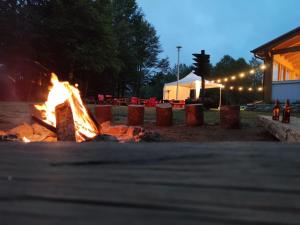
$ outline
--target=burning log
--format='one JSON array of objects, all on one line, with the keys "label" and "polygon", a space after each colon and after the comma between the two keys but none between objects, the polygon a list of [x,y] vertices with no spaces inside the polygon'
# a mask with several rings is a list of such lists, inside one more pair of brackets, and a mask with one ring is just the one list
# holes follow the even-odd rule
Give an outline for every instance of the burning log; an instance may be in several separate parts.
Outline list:
[{"label": "burning log", "polygon": [[203,125],[204,121],[203,106],[202,104],[187,104],[185,107],[185,111],[186,125],[191,126],[199,126]]},{"label": "burning log", "polygon": [[65,102],[55,107],[56,125],[57,140],[60,141],[76,141],[75,128],[72,111],[70,105],[68,101],[65,101]]},{"label": "burning log", "polygon": [[142,105],[129,105],[128,108],[128,126],[139,126],[143,125],[144,121],[144,106]]},{"label": "burning log", "polygon": [[138,142],[140,141],[141,137],[144,133],[144,129],[142,127],[136,126],[116,125],[114,126],[108,121],[101,124],[101,136],[106,135],[111,137],[115,137],[119,142],[127,142],[131,141]]},{"label": "burning log", "polygon": [[172,124],[173,115],[172,112],[172,105],[168,103],[164,103],[166,104],[157,104],[156,107],[156,125],[159,126],[171,126]]},{"label": "burning log", "polygon": [[32,120],[42,126],[55,133],[57,132],[57,129],[53,126],[45,122],[37,117],[33,115],[32,116]]},{"label": "burning log", "polygon": [[108,121],[111,122],[112,120],[112,106],[110,105],[100,105],[95,107],[95,113],[96,119],[99,125],[100,124],[101,124]]},{"label": "burning log", "polygon": [[32,126],[28,125],[30,124],[25,123],[23,124],[13,128],[6,132],[6,134],[11,135],[16,135],[20,140],[24,137],[29,137],[33,135],[33,130]]},{"label": "burning log", "polygon": [[36,104],[29,104],[29,113],[33,122],[38,122],[34,119],[37,118],[42,121],[44,118],[45,120],[45,116],[43,115],[43,111],[37,109],[35,105]]}]

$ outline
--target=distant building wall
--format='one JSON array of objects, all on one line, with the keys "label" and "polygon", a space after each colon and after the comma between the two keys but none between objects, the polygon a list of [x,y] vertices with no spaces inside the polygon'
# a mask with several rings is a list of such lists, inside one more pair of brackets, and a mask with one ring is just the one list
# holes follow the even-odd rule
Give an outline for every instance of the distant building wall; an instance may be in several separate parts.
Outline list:
[{"label": "distant building wall", "polygon": [[300,80],[296,80],[298,81],[286,81],[280,82],[282,81],[273,82],[272,85],[272,100],[279,99],[279,101],[283,102],[287,99],[288,99],[292,102],[300,101]]}]

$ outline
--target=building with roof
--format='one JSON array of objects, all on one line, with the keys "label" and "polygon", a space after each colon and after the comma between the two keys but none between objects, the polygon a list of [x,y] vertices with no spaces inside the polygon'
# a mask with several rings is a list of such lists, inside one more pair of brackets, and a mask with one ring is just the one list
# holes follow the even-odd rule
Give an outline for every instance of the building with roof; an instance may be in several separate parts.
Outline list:
[{"label": "building with roof", "polygon": [[263,60],[266,66],[264,74],[263,82],[264,86],[264,102],[271,102],[272,100],[279,99],[280,101],[284,101],[288,99],[293,102],[300,101],[300,27],[299,27],[274,39],[251,51],[254,55],[256,57]]}]

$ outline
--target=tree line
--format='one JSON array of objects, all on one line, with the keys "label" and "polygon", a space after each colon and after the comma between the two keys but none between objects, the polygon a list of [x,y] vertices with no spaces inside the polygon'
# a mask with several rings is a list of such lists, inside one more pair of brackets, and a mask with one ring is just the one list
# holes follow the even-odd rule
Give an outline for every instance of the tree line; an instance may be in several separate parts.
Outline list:
[{"label": "tree line", "polygon": [[[19,90],[24,90],[18,94],[22,96],[24,100],[29,100],[31,96],[39,97],[49,84],[49,72],[56,72],[61,80],[67,80],[72,83],[78,83],[83,96],[95,96],[100,93],[112,95],[116,97],[131,95],[144,98],[155,97],[162,100],[164,83],[175,81],[177,72],[176,65],[170,66],[169,58],[160,58],[159,55],[162,51],[158,36],[154,27],[146,20],[141,8],[139,8],[135,0],[1,0],[0,5],[0,25],[1,29],[0,42],[0,64],[7,66],[10,76],[7,82],[15,82]],[[243,71],[260,62],[253,59],[249,62],[242,58],[236,60],[229,56],[224,56],[215,66],[211,65],[211,78]],[[224,101],[243,102],[254,100],[257,96],[242,94],[238,96],[228,92]],[[193,69],[191,65],[180,64],[180,77],[185,76]],[[254,78],[242,80],[244,85],[256,84],[260,78],[261,74],[257,73]],[[208,95],[217,98],[217,92],[213,91]],[[7,88],[9,92],[13,88]]]},{"label": "tree line", "polygon": [[0,25],[1,29],[0,42],[0,63],[6,65],[13,70],[17,70],[17,66],[25,61],[40,65],[48,71],[56,72],[61,79],[78,83],[85,96],[101,92],[117,96],[124,96],[127,92],[131,92],[135,95],[140,95],[140,88],[146,76],[159,62],[158,56],[161,51],[159,39],[154,28],[145,18],[142,11],[134,0],[5,0],[0,2]]}]

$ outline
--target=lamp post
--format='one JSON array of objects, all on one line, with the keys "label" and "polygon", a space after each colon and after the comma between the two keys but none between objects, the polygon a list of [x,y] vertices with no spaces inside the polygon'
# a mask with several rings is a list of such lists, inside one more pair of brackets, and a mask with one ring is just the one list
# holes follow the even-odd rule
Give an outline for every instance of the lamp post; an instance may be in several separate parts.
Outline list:
[{"label": "lamp post", "polygon": [[177,67],[177,81],[176,96],[176,100],[178,100],[178,89],[179,75],[179,64],[180,50],[182,47],[180,46],[178,46],[176,47],[178,52]]}]

